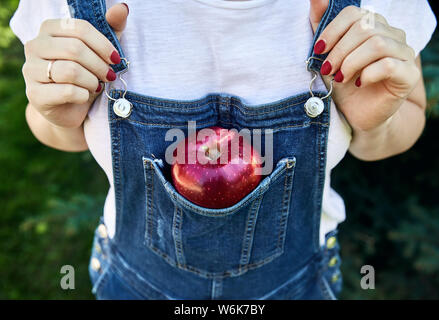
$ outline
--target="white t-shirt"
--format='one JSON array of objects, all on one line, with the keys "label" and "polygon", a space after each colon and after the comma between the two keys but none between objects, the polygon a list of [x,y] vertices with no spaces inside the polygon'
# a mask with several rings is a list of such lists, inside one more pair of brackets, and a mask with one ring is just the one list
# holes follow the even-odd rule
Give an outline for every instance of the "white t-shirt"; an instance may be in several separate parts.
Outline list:
[{"label": "white t-shirt", "polygon": [[[127,0],[130,10],[127,25],[120,42],[130,63],[129,72],[123,76],[128,84],[128,89],[146,95],[174,99],[196,99],[213,92],[222,92],[240,96],[246,104],[261,104],[271,102],[308,91],[311,75],[306,71],[305,60],[312,44],[313,34],[309,19],[309,0],[251,0],[243,1],[211,0],[163,0],[157,1]],[[379,13],[387,18],[390,25],[406,30],[408,43],[418,54],[428,42],[436,26],[436,20],[426,0],[363,0],[361,6]],[[330,186],[330,172],[346,154],[351,140],[351,129],[332,102],[327,155],[327,162],[320,230],[320,243],[324,243],[324,235],[345,219],[345,209],[343,200]],[[109,125],[107,117],[107,98],[103,93],[93,105],[84,124],[85,136],[91,153],[107,175],[110,187],[104,208],[104,220],[111,238],[115,233],[115,209]],[[12,29],[23,43],[36,37],[42,21],[49,18],[64,18],[68,16],[68,9],[65,0],[22,0],[10,24]],[[323,82],[319,78],[313,89],[325,90]],[[108,8],[120,1],[106,0]],[[113,87],[123,88],[118,79]]]}]

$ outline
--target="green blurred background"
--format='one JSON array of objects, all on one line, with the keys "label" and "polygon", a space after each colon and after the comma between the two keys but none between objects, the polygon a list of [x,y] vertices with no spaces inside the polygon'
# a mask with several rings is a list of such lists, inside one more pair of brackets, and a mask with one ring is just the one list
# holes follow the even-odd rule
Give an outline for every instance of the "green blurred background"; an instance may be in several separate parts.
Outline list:
[{"label": "green blurred background", "polygon": [[[109,182],[89,152],[77,153],[64,153],[44,146],[33,137],[25,121],[24,112],[27,102],[21,68],[24,60],[22,44],[14,36],[8,26],[9,20],[18,5],[18,0],[1,0],[0,13],[0,255],[0,299],[93,299],[87,268],[94,229],[101,214]],[[340,238],[342,249],[344,288],[341,298],[348,299],[439,299],[439,193],[439,76],[439,33],[422,54],[429,101],[428,122],[422,137],[410,151],[402,155],[378,162],[364,163],[348,155],[333,172],[333,186],[346,199],[347,219],[340,227]],[[374,266],[376,274],[376,290],[362,290],[360,286],[360,267],[366,264]],[[60,288],[61,266],[67,264],[75,267],[76,290],[64,290]]]}]

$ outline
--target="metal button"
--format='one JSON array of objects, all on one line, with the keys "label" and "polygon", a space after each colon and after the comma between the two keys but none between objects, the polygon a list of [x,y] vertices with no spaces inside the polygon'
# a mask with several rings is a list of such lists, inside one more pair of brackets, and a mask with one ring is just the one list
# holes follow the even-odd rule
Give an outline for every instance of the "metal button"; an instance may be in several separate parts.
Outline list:
[{"label": "metal button", "polygon": [[333,236],[332,236],[328,238],[326,244],[327,248],[330,249],[334,248],[336,244],[336,238]]},{"label": "metal button", "polygon": [[331,278],[332,283],[334,283],[338,281],[339,279],[339,275],[338,274],[334,274]]},{"label": "metal button", "polygon": [[101,238],[107,238],[108,235],[107,230],[105,226],[106,225],[100,224],[98,227],[98,232]]},{"label": "metal button", "polygon": [[98,259],[93,257],[91,261],[91,266],[94,271],[96,271],[100,270],[101,265],[99,260]]},{"label": "metal button", "polygon": [[99,244],[97,242],[95,245],[95,249],[97,253],[101,253],[101,248]]},{"label": "metal button", "polygon": [[318,116],[323,112],[324,108],[324,104],[322,100],[320,98],[316,97],[310,97],[305,104],[305,109],[306,113],[309,117],[314,118]]},{"label": "metal button", "polygon": [[288,161],[287,164],[287,169],[290,169],[295,166],[295,162],[293,159],[292,161]]},{"label": "metal button", "polygon": [[336,265],[338,261],[337,257],[334,257],[330,259],[329,264],[328,262],[329,267],[332,267]]},{"label": "metal button", "polygon": [[113,110],[115,113],[117,115],[123,118],[127,118],[131,113],[132,107],[133,107],[131,103],[127,100],[123,98],[122,98],[115,101],[113,106]]}]

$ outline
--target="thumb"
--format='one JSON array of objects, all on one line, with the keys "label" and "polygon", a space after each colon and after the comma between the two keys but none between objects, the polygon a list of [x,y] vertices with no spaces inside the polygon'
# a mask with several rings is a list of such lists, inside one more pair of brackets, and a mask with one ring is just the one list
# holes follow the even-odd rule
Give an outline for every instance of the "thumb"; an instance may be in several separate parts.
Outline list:
[{"label": "thumb", "polygon": [[329,4],[329,0],[310,0],[310,20],[313,30],[313,32],[316,32],[318,26]]},{"label": "thumb", "polygon": [[109,9],[106,13],[106,19],[109,25],[112,27],[116,34],[119,40],[123,31],[125,28],[129,12],[129,8],[127,4],[123,3],[118,3],[120,4],[116,4]]}]

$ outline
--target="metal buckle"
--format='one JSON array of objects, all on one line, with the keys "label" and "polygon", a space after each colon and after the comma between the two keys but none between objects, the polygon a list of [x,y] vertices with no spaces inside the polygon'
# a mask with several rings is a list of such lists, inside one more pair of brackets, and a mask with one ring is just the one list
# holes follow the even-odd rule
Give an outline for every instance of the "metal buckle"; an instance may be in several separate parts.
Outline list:
[{"label": "metal buckle", "polygon": [[[127,72],[128,72],[129,67],[130,63],[126,58],[121,58],[121,60],[123,60],[126,62],[127,66],[127,68],[119,73],[118,76],[119,80],[123,83],[124,87],[124,92],[122,96],[122,99],[125,99],[125,96],[127,92],[127,84],[126,82],[121,76]],[[105,83],[104,86],[105,86],[105,90],[104,90],[107,97],[109,99],[113,101],[117,101],[117,99],[112,98],[109,94],[107,88],[111,86],[111,84],[107,83]]]},{"label": "metal buckle", "polygon": [[[310,83],[309,87],[309,91],[312,97],[314,97],[312,90],[313,83],[314,83],[318,76],[318,73],[314,70],[310,69],[310,64],[312,59],[318,60],[323,62],[325,60],[316,57],[310,56],[305,62],[307,66],[307,71],[311,72],[313,75],[313,77]],[[321,97],[322,100],[327,98],[331,96],[333,90],[333,86],[334,78],[333,76],[330,83],[330,88],[328,94],[322,98]]]}]

